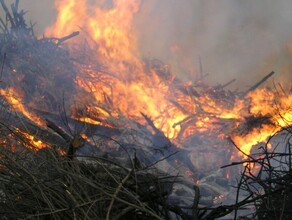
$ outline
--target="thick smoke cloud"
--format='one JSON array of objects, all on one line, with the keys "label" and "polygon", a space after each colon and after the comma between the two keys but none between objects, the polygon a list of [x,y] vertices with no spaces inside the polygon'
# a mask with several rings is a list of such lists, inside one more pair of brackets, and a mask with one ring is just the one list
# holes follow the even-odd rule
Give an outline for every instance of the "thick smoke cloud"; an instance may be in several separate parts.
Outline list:
[{"label": "thick smoke cloud", "polygon": [[[139,38],[139,42],[143,57],[157,58],[171,65],[173,70],[180,78],[194,80],[199,71],[199,56],[203,67],[203,72],[209,74],[207,80],[213,84],[226,82],[236,77],[238,85],[249,86],[266,74],[273,70],[277,73],[274,78],[276,82],[285,79],[285,81],[292,82],[292,67],[291,63],[292,57],[292,0],[269,0],[261,1],[247,0],[243,1],[225,0],[211,0],[207,1],[195,0],[142,0],[141,8],[135,19],[135,29]],[[28,11],[29,19],[37,23],[37,33],[42,33],[46,27],[53,23],[56,14],[53,0],[21,0],[21,7]],[[9,4],[14,1],[5,1]]]}]

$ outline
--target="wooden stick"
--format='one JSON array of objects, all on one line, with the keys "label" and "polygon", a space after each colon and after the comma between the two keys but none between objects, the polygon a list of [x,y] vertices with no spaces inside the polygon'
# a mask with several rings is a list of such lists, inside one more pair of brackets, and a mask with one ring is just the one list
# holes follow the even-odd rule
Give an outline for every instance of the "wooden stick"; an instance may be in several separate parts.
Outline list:
[{"label": "wooden stick", "polygon": [[14,22],[13,18],[8,9],[5,3],[4,4],[4,0],[0,0],[0,3],[6,14],[6,15],[10,21],[11,23],[12,28],[15,28],[16,26]]},{"label": "wooden stick", "polygon": [[69,35],[58,39],[57,45],[59,45],[65,41],[70,39],[74,37],[79,35],[80,32],[78,31],[74,32],[73,33]]},{"label": "wooden stick", "polygon": [[19,1],[20,0],[16,0],[14,6],[15,11],[17,12],[18,11]]},{"label": "wooden stick", "polygon": [[233,79],[231,80],[226,83],[222,85],[215,86],[214,88],[217,89],[222,89],[228,86],[237,80],[235,79]]},{"label": "wooden stick", "polygon": [[48,127],[49,128],[51,129],[61,136],[65,141],[69,143],[72,139],[72,137],[66,133],[55,124],[55,123],[48,119],[46,119],[46,123]]},{"label": "wooden stick", "polygon": [[[11,112],[7,109],[5,107],[1,109],[0,122],[0,127],[2,127],[11,130],[9,131],[14,131],[17,129],[24,132],[34,136],[36,139],[40,140],[45,143],[47,143],[50,145],[63,146],[65,143],[64,139],[55,133],[52,132],[37,125],[28,119],[20,113],[15,113]],[[4,121],[8,121],[9,119],[9,124],[6,124],[2,122]]]},{"label": "wooden stick", "polygon": [[260,86],[262,84],[273,75],[274,75],[275,72],[273,71],[267,75],[258,82],[251,87],[244,93],[245,95],[254,90]]},{"label": "wooden stick", "polygon": [[164,136],[165,135],[161,132],[163,131],[161,131],[157,128],[156,127],[151,119],[146,115],[141,112],[140,111],[141,114],[144,118],[148,124],[148,125],[152,127],[152,128],[156,134],[160,134]]}]

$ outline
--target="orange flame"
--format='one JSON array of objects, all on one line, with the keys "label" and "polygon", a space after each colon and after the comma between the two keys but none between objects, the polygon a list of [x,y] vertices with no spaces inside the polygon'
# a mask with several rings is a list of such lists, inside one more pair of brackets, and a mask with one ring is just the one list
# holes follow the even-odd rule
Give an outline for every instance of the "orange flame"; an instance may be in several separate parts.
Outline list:
[{"label": "orange flame", "polygon": [[[107,67],[109,72],[113,72],[115,77],[108,78],[106,83],[102,82],[91,81],[84,78],[84,72],[79,75],[76,80],[78,85],[94,95],[95,100],[97,104],[105,103],[105,96],[111,98],[112,105],[117,107],[117,111],[121,112],[128,117],[141,120],[141,112],[151,116],[156,126],[166,133],[168,137],[175,137],[179,129],[172,126],[186,117],[182,112],[178,112],[166,99],[168,91],[168,85],[160,81],[156,74],[152,72],[146,74],[144,66],[139,56],[136,40],[132,27],[132,23],[134,15],[139,10],[140,1],[134,0],[117,0],[113,1],[113,7],[109,8],[94,7],[85,1],[81,3],[73,0],[66,1],[56,1],[56,7],[59,14],[55,25],[47,30],[47,34],[56,36],[62,36],[67,33],[74,31],[79,27],[85,33],[87,38],[91,40],[91,47],[96,48],[96,60],[101,60]],[[100,77],[98,71],[86,72],[93,78]],[[97,123],[97,122],[85,118],[81,119],[88,122]]]},{"label": "orange flame", "polygon": [[4,89],[0,89],[0,93],[4,98],[5,96],[6,101],[10,103],[10,104],[14,109],[15,110],[22,113],[25,116],[40,126],[44,126],[44,121],[39,117],[27,109],[23,103],[22,104],[22,99],[23,99],[16,91],[13,87],[9,87],[9,89],[5,90]]},{"label": "orange flame", "polygon": [[106,8],[97,7],[103,4],[103,0],[91,5],[86,1],[67,0],[63,1],[56,1],[55,5],[58,11],[58,17],[55,25],[47,30],[47,34],[59,37],[69,34],[79,28],[88,36],[92,47],[96,49],[97,58],[102,60],[102,62],[114,71],[118,71],[120,78],[122,74],[126,74],[126,77],[131,77],[132,72],[128,72],[128,65],[132,65],[136,69],[135,74],[142,74],[142,65],[138,57],[137,44],[135,36],[132,29],[132,23],[134,15],[139,10],[140,0],[113,0],[114,7]]},{"label": "orange flame", "polygon": [[245,154],[250,154],[252,146],[256,145],[262,142],[266,142],[268,138],[278,132],[283,128],[288,126],[292,124],[292,96],[290,93],[289,95],[276,93],[266,89],[259,89],[249,94],[250,102],[250,108],[249,110],[251,115],[259,116],[267,116],[270,122],[266,124],[263,123],[260,127],[254,128],[248,132],[248,134],[242,136],[238,135],[234,135],[233,138],[235,142]]},{"label": "orange flame", "polygon": [[27,148],[29,148],[33,150],[38,150],[43,148],[48,147],[46,143],[44,143],[40,140],[36,139],[34,136],[27,133],[19,130],[17,129],[16,131],[22,135],[22,136],[26,138],[30,145],[31,146],[27,146]]},{"label": "orange flame", "polygon": [[[291,94],[277,96],[269,90],[257,90],[249,94],[249,100],[239,97],[228,103],[211,96],[207,92],[199,97],[184,94],[178,90],[173,91],[172,86],[174,79],[161,79],[156,71],[147,69],[141,60],[138,49],[136,36],[133,28],[133,20],[140,7],[140,0],[113,0],[111,6],[106,5],[106,1],[98,1],[98,3],[90,3],[88,1],[66,0],[55,2],[58,13],[55,25],[47,29],[46,34],[59,37],[72,33],[80,28],[94,53],[95,60],[107,66],[95,68],[93,63],[83,65],[79,64],[80,72],[76,79],[76,84],[85,91],[93,95],[94,99],[91,104],[91,111],[96,112],[99,120],[84,117],[78,119],[91,123],[97,124],[106,122],[112,116],[122,115],[140,122],[144,121],[141,112],[151,117],[156,127],[160,129],[170,138],[176,138],[181,130],[181,122],[189,120],[190,128],[184,132],[184,136],[190,135],[196,132],[204,132],[218,129],[215,125],[219,119],[233,120],[234,124],[231,128],[223,132],[217,132],[220,139],[229,135],[245,154],[250,154],[252,146],[260,142],[265,142],[269,136],[280,130],[284,127],[292,123],[292,113],[291,108],[292,98]],[[242,134],[237,131],[244,122],[246,117],[251,116],[267,116],[270,123],[263,123],[256,127],[247,127],[248,133]],[[73,40],[76,45],[83,45],[80,37]],[[177,101],[176,105],[169,100]],[[192,120],[193,115],[197,120]],[[193,85],[191,83],[185,87]]]}]

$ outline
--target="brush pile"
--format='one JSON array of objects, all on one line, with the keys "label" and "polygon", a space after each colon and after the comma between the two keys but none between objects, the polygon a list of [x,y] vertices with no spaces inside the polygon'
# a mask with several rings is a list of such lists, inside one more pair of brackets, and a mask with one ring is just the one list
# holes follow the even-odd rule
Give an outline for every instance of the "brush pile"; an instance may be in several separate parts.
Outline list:
[{"label": "brush pile", "polygon": [[[32,25],[27,25],[24,18],[25,12],[18,10],[19,0],[8,8],[4,0],[0,0],[6,19],[0,18],[0,55],[1,61],[0,104],[0,219],[158,219],[180,219],[184,220],[213,219],[235,212],[256,200],[257,213],[258,219],[265,219],[272,209],[281,209],[276,202],[278,198],[273,192],[281,192],[287,199],[284,205],[289,204],[290,198],[288,188],[283,189],[282,183],[289,185],[290,165],[288,171],[284,174],[273,169],[273,164],[265,162],[276,156],[274,151],[271,155],[267,150],[260,156],[244,162],[261,164],[263,172],[271,174],[267,180],[260,176],[251,176],[247,166],[237,189],[247,190],[250,194],[246,200],[236,201],[235,205],[214,207],[215,198],[227,196],[230,190],[227,174],[239,172],[237,168],[225,170],[217,169],[231,159],[234,149],[233,142],[224,136],[234,132],[241,133],[271,123],[269,115],[249,115],[241,126],[236,126],[239,119],[219,117],[220,107],[224,106],[233,109],[237,99],[241,97],[248,103],[247,93],[255,89],[275,73],[272,72],[245,92],[233,92],[223,89],[235,80],[222,85],[210,86],[202,82],[204,74],[195,82],[189,85],[174,78],[169,68],[159,60],[145,60],[145,73],[155,72],[162,82],[169,82],[169,103],[188,116],[172,126],[181,128],[175,140],[170,140],[154,122],[147,112],[142,112],[138,121],[123,114],[108,95],[104,93],[104,103],[95,103],[99,108],[93,108],[93,94],[77,86],[79,67],[84,67],[84,77],[89,77],[87,82],[100,84],[110,90],[114,89],[110,83],[104,81],[111,79],[119,80],[115,74],[109,72],[96,60],[92,61],[96,66],[88,64],[92,54],[90,50],[83,54],[71,54],[64,42],[78,35],[78,31],[62,38],[36,38]],[[265,191],[265,195],[247,189],[256,181]],[[224,137],[220,143],[214,142],[222,133]],[[200,180],[200,188],[193,183]],[[282,212],[285,217],[287,209],[283,208]],[[106,120],[100,112],[107,113]],[[197,109],[196,114],[188,109]],[[75,103],[75,97],[82,103]],[[199,125],[205,119],[207,124]],[[292,155],[282,154],[282,158]],[[206,163],[206,161],[216,161],[216,163]],[[92,121],[81,120],[86,118]],[[264,180],[266,185],[261,185]]]},{"label": "brush pile", "polygon": [[[2,60],[1,78],[6,80],[1,81],[1,103],[0,126],[1,130],[0,139],[1,144],[0,153],[0,213],[1,219],[135,219],[169,219],[175,216],[188,220],[192,216],[178,206],[172,205],[167,201],[172,191],[174,184],[182,181],[179,176],[166,174],[156,169],[154,165],[162,160],[147,166],[142,166],[135,155],[123,153],[128,163],[124,164],[106,155],[98,156],[99,148],[87,142],[80,136],[81,130],[100,139],[100,144],[112,136],[122,134],[118,129],[81,123],[71,118],[66,118],[65,111],[60,114],[60,110],[68,108],[63,100],[62,94],[63,90],[73,95],[75,88],[75,71],[73,62],[66,49],[61,49],[60,44],[79,33],[74,33],[61,39],[53,38],[47,38],[37,39],[33,31],[33,25],[27,26],[24,17],[25,13],[18,10],[19,1],[15,1],[9,10],[4,1],[0,1],[2,8],[6,15],[6,20],[0,19],[0,27],[2,31],[0,38],[0,45]],[[76,158],[75,151],[84,146],[93,151],[89,154]],[[27,115],[25,110],[34,108],[35,104],[39,110],[33,109],[43,117]],[[81,127],[77,134],[70,133],[72,126]],[[11,106],[11,97],[15,99],[15,106]],[[16,102],[20,97],[22,102]],[[39,108],[47,110],[42,112]],[[22,109],[17,108],[21,105]]]},{"label": "brush pile", "polygon": [[[74,95],[74,83],[75,71],[67,51],[58,46],[58,43],[63,42],[68,36],[63,39],[57,39],[47,38],[37,39],[33,30],[33,24],[27,25],[24,18],[25,11],[18,11],[18,1],[11,5],[11,13],[4,1],[0,1],[1,5],[6,16],[6,20],[0,18],[0,28],[2,32],[0,36],[0,46],[2,65],[1,78],[5,78],[0,87],[5,89],[7,95],[19,95],[28,106],[37,103],[40,109],[46,109],[49,111],[55,110],[60,101],[64,90]],[[13,91],[12,87],[18,88],[18,91]]]}]

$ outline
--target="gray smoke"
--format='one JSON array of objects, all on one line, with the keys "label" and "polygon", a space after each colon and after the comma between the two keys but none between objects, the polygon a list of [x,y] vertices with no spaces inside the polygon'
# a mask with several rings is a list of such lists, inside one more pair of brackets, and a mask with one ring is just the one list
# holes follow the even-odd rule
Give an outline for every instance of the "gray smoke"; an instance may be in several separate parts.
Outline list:
[{"label": "gray smoke", "polygon": [[[145,0],[142,5],[137,24],[139,32],[140,43],[144,56],[148,55],[162,59],[166,62],[170,62],[181,77],[194,80],[193,72],[199,73],[199,56],[203,66],[203,72],[209,74],[208,81],[214,84],[223,83],[232,79],[237,78],[237,85],[248,87],[272,70],[276,71],[275,81],[291,82],[292,77],[291,54],[288,49],[292,39],[292,1],[288,0],[275,1],[271,0],[260,1],[248,0],[241,1],[231,0],[211,0],[207,1],[195,0]],[[192,63],[193,68],[188,67]]]},{"label": "gray smoke", "polygon": [[[142,0],[141,8],[135,19],[135,30],[138,34],[139,42],[143,57],[157,58],[171,65],[174,72],[182,79],[195,80],[199,71],[199,56],[203,67],[203,73],[209,73],[207,80],[212,84],[223,83],[232,79],[237,78],[237,87],[244,88],[249,86],[273,70],[277,73],[274,77],[276,82],[292,82],[292,67],[291,63],[292,57],[292,32],[292,0],[267,0],[263,1],[257,0],[210,0],[206,1],[200,0]],[[37,33],[42,33],[46,27],[54,22],[55,13],[53,0],[21,0],[21,7],[28,11],[29,19],[37,23]],[[12,1],[6,0],[7,4]]]}]

